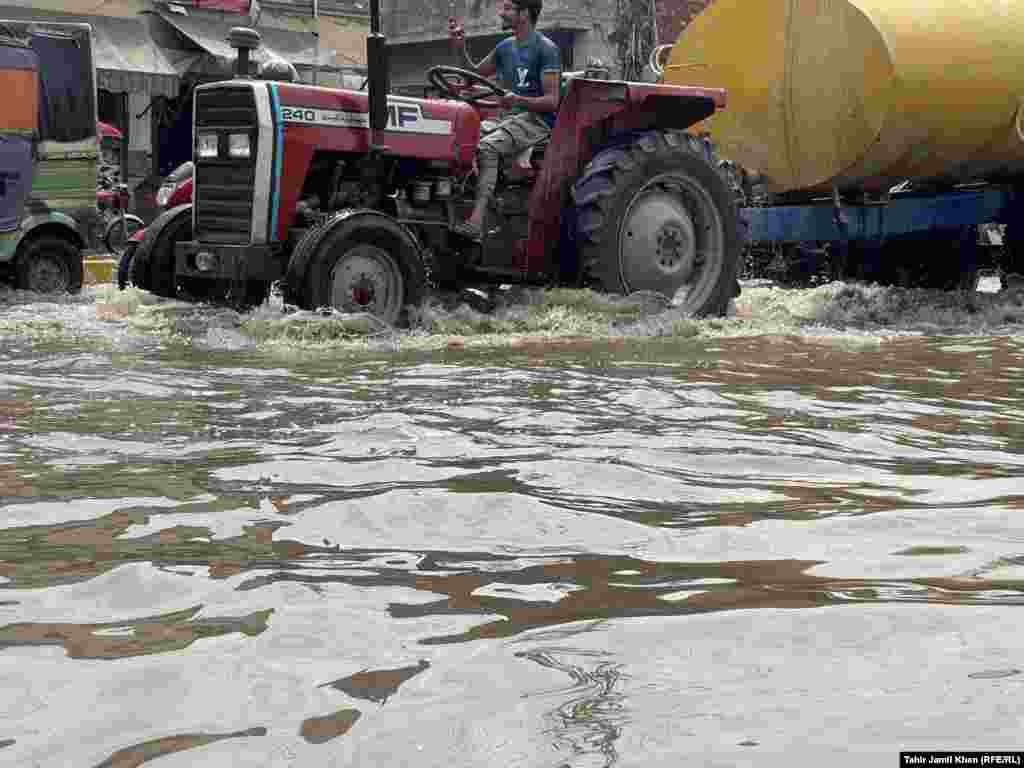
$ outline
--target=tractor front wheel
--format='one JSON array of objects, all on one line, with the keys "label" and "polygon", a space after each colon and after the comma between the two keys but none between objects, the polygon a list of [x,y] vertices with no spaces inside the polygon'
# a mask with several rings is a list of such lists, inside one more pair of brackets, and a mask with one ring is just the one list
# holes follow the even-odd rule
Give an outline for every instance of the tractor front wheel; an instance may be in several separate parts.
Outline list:
[{"label": "tractor front wheel", "polygon": [[673,300],[683,311],[693,315],[722,315],[737,292],[737,274],[743,246],[741,224],[732,190],[720,171],[718,161],[707,142],[680,131],[648,131],[629,143],[597,152],[572,190],[576,206],[577,238],[585,277],[607,292],[628,294],[639,291],[656,291]]},{"label": "tractor front wheel", "polygon": [[395,224],[382,222],[376,226],[364,226],[351,231],[343,226],[324,234],[317,244],[307,272],[305,304],[308,308],[331,307],[345,313],[366,312],[391,325],[401,324],[405,306],[418,304],[422,300],[425,287],[425,274],[422,261],[406,246]]}]

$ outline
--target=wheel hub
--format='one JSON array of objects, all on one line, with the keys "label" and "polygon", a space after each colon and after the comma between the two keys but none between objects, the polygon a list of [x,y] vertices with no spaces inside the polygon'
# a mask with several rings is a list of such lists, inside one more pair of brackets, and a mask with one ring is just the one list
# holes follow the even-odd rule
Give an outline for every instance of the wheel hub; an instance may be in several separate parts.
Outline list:
[{"label": "wheel hub", "polygon": [[683,279],[687,279],[693,270],[695,259],[691,233],[686,232],[684,228],[676,222],[666,222],[656,236],[656,255],[658,263],[662,270],[667,273],[682,273]]},{"label": "wheel hub", "polygon": [[394,259],[384,250],[368,244],[356,246],[341,256],[333,267],[331,274],[331,302],[334,307],[345,312],[365,312],[389,321],[396,316],[402,305],[403,295],[400,273]]},{"label": "wheel hub", "polygon": [[366,307],[372,305],[376,293],[374,284],[367,276],[361,275],[358,281],[353,285],[352,292],[352,300],[357,306]]},{"label": "wheel hub", "polygon": [[655,290],[671,296],[681,287],[693,280],[700,267],[695,226],[683,199],[673,189],[656,186],[647,188],[634,199],[624,218],[620,238],[620,266],[623,279],[629,290]]},{"label": "wheel hub", "polygon": [[60,263],[51,258],[39,258],[34,261],[29,269],[29,278],[28,283],[34,291],[45,293],[57,292],[66,290],[68,282],[66,271]]}]

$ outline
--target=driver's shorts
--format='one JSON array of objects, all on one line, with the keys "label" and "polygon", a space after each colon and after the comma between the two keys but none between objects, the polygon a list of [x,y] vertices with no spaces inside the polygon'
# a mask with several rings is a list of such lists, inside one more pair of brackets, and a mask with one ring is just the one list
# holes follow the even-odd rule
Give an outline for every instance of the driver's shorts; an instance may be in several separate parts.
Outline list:
[{"label": "driver's shorts", "polygon": [[479,142],[479,150],[484,152],[488,150],[502,157],[515,155],[550,137],[551,130],[545,120],[536,113],[523,111],[514,114],[498,123],[494,130],[484,135]]}]

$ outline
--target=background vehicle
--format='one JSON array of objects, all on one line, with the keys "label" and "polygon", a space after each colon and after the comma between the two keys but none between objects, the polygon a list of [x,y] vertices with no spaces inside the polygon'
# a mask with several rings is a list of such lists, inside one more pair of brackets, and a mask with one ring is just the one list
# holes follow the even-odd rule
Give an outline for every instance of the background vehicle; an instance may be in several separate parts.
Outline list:
[{"label": "background vehicle", "polygon": [[[1024,53],[1016,37],[1024,24],[1024,7],[983,0],[964,15],[961,7],[930,0],[896,6],[886,0],[850,0],[813,4],[795,14],[785,0],[717,0],[686,26],[668,53],[662,80],[669,83],[717,84],[730,93],[730,108],[704,122],[725,157],[736,163],[736,187],[741,194],[753,257],[815,261],[833,275],[938,287],[973,287],[977,268],[997,259],[1003,271],[1024,271],[1019,232],[1024,211]],[[1005,247],[995,252],[993,232],[1006,235]],[[956,29],[956,45],[949,45],[948,30]]]},{"label": "background vehicle", "polygon": [[128,212],[130,197],[127,185],[122,183],[121,162],[123,136],[119,130],[108,124],[98,121],[97,126],[101,142],[101,163],[97,172],[97,208],[100,214],[97,223],[97,241],[102,244],[108,253],[121,255],[130,236],[146,226],[141,218]]},{"label": "background vehicle", "polygon": [[21,288],[36,291],[79,291],[83,280],[82,249],[87,245],[89,226],[81,223],[96,220],[96,177],[98,153],[95,78],[91,30],[87,24],[0,21],[0,90],[5,96],[5,108],[0,114],[0,132],[3,136],[0,152],[0,272]]},{"label": "background vehicle", "polygon": [[[165,177],[156,195],[158,210],[158,216],[169,209],[192,203],[192,181],[194,166],[190,160],[180,165]],[[117,273],[117,282],[120,289],[125,289],[131,281],[131,266],[137,246],[144,240],[146,232],[144,224],[130,233],[120,254]]]},{"label": "background vehicle", "polygon": [[[612,293],[652,290],[679,297],[682,308],[695,314],[723,313],[738,289],[735,275],[742,247],[739,221],[731,190],[719,172],[710,144],[684,131],[725,104],[723,90],[579,78],[570,80],[550,140],[503,168],[481,245],[459,239],[450,228],[469,213],[475,193],[474,157],[481,130],[480,108],[502,89],[476,74],[444,66],[430,69],[430,82],[452,98],[431,100],[386,96],[387,63],[377,1],[373,3],[368,44],[368,92],[316,88],[300,84],[243,79],[200,86],[195,93],[195,206],[170,208],[149,227],[131,262],[131,282],[156,294],[249,304],[263,301],[273,280],[280,280],[287,300],[304,308],[330,306],[343,311],[367,311],[393,323],[422,298],[428,283],[521,282],[590,285]],[[252,30],[234,29],[230,39],[239,52],[238,72],[247,72],[250,52],[260,41]]]}]

